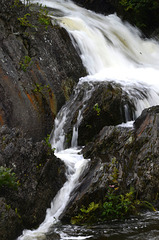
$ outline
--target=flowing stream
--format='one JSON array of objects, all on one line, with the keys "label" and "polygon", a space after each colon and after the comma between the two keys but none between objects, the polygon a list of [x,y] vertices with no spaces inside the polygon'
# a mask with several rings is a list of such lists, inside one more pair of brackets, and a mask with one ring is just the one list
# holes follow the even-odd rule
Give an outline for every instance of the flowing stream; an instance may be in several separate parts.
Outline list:
[{"label": "flowing stream", "polygon": [[[32,3],[39,3],[45,5],[50,8],[50,13],[53,25],[57,21],[59,25],[65,28],[68,32],[74,45],[77,50],[88,73],[86,77],[80,79],[73,96],[59,112],[55,121],[54,128],[50,140],[53,148],[55,148],[55,155],[65,163],[67,170],[67,181],[53,200],[50,207],[46,212],[46,217],[43,223],[35,230],[24,230],[22,235],[17,240],[38,240],[46,239],[52,230],[59,233],[62,239],[84,239],[88,238],[93,239],[121,239],[157,239],[156,236],[159,235],[159,228],[156,229],[155,221],[159,221],[159,213],[149,216],[145,215],[139,219],[133,219],[127,222],[119,223],[114,222],[112,225],[102,226],[95,226],[90,229],[66,226],[57,227],[57,223],[69,200],[70,195],[73,189],[79,184],[78,179],[87,166],[89,159],[84,159],[80,153],[81,149],[78,146],[78,128],[82,119],[82,114],[85,108],[85,104],[90,98],[93,93],[94,88],[92,83],[95,82],[101,83],[106,81],[115,82],[121,85],[124,91],[128,93],[136,108],[134,115],[136,117],[140,115],[143,109],[159,104],[159,44],[154,40],[142,39],[139,31],[127,23],[123,23],[115,14],[104,16],[82,8],[70,1],[58,0],[36,0]],[[81,101],[83,105],[78,114],[77,121],[73,128],[73,132],[71,148],[65,148],[65,134],[64,127],[70,119],[71,113],[76,110],[75,102],[81,89],[85,88],[85,82],[88,85]],[[152,227],[153,234],[148,227],[155,224],[154,230]],[[136,233],[136,228],[141,230]],[[148,231],[149,235],[144,233]]]}]

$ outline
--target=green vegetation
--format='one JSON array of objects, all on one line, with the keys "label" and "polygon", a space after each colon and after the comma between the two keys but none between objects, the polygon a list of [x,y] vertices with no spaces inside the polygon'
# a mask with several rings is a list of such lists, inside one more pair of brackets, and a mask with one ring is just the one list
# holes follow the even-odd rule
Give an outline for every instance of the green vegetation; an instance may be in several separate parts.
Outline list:
[{"label": "green vegetation", "polygon": [[49,148],[48,155],[52,154],[50,153],[53,152],[55,151],[55,148],[52,148],[50,141],[50,136],[48,133],[47,136],[45,139],[45,143]]},{"label": "green vegetation", "polygon": [[133,0],[120,0],[119,2],[121,6],[122,6],[129,21],[133,21],[133,23],[143,30],[147,28],[154,27],[155,24],[157,26],[159,18],[158,17],[159,5],[159,1],[157,0],[139,0],[141,1]]},{"label": "green vegetation", "polygon": [[141,1],[133,0],[121,0],[120,3],[123,7],[124,5],[125,10],[127,11],[131,9],[132,10],[136,12],[146,8],[149,7],[149,9],[157,9],[159,6],[159,1],[157,0],[139,0]]},{"label": "green vegetation", "polygon": [[[18,6],[16,7],[22,6],[22,2],[19,0],[14,0],[14,2],[13,6]],[[31,4],[30,0],[24,0],[24,4],[25,6],[29,6]]]},{"label": "green vegetation", "polygon": [[119,194],[119,195],[115,193],[118,189],[117,187],[115,190],[113,185],[112,185],[107,194],[105,198],[105,202],[103,204],[103,208],[102,217],[104,217],[104,220],[113,219],[117,218],[118,219],[122,219],[128,215],[134,212],[136,212],[136,203],[134,200],[133,191],[131,190],[127,193],[123,195],[124,194]]},{"label": "green vegetation", "polygon": [[32,62],[30,57],[29,56],[25,56],[23,60],[19,63],[21,68],[25,73],[27,69],[27,68],[33,64],[33,62]]},{"label": "green vegetation", "polygon": [[46,30],[50,24],[51,26],[51,21],[49,15],[48,16],[48,12],[45,6],[44,9],[40,4],[40,11],[39,9],[38,19],[39,23],[40,23],[45,26]]},{"label": "green vegetation", "polygon": [[93,202],[91,202],[88,207],[87,209],[84,205],[80,210],[82,212],[77,215],[78,216],[72,217],[71,222],[73,224],[84,224],[89,223],[87,224],[95,222],[97,219],[97,212],[99,211],[100,205],[101,204],[96,204]]},{"label": "green vegetation", "polygon": [[131,188],[129,192],[125,194],[119,194],[118,190],[120,189],[114,185],[109,185],[107,193],[105,197],[101,202],[97,203],[91,202],[87,209],[84,205],[80,210],[80,213],[76,216],[71,219],[71,223],[74,224],[91,224],[104,221],[116,219],[123,219],[130,216],[131,215],[137,215],[139,211],[140,208],[144,208],[149,209],[155,211],[154,207],[149,203],[147,201],[143,201],[137,200],[134,197],[134,192],[132,188]]},{"label": "green vegetation", "polygon": [[13,6],[12,4],[11,8],[16,7],[20,7],[22,6],[24,7],[26,14],[22,17],[17,18],[20,23],[20,25],[26,27],[37,28],[37,26],[33,25],[31,22],[31,18],[32,16],[36,16],[38,17],[38,21],[41,25],[45,26],[45,29],[47,29],[49,25],[53,25],[51,23],[50,15],[49,17],[48,11],[46,6],[42,6],[42,4],[39,5],[38,2],[36,5],[38,6],[38,10],[35,11],[37,12],[31,11],[29,10],[29,6],[33,5],[29,0],[25,0],[23,5],[21,3],[19,0],[15,0]]},{"label": "green vegetation", "polygon": [[49,93],[51,90],[51,89],[49,85],[43,85],[40,83],[41,84],[35,83],[35,87],[33,91],[36,93],[39,92],[37,93],[42,93],[43,90],[47,90]]},{"label": "green vegetation", "polygon": [[12,172],[12,169],[3,167],[2,165],[0,168],[0,188],[4,187],[2,186],[8,186],[6,187],[17,189],[17,188],[19,184],[17,180],[16,179],[15,173]]},{"label": "green vegetation", "polygon": [[20,0],[14,0],[14,3],[11,7],[11,8],[16,7],[20,7],[21,5],[21,4]]},{"label": "green vegetation", "polygon": [[99,106],[97,102],[93,107],[93,110],[96,111],[98,117],[100,115],[101,109],[100,110]]},{"label": "green vegetation", "polygon": [[19,21],[21,26],[29,27],[34,28],[36,27],[30,23],[29,18],[31,15],[30,13],[26,13],[23,17],[19,18],[18,17],[18,21]]},{"label": "green vegetation", "polygon": [[45,142],[47,145],[47,146],[51,148],[50,137],[50,135],[48,133],[46,139],[45,137]]}]

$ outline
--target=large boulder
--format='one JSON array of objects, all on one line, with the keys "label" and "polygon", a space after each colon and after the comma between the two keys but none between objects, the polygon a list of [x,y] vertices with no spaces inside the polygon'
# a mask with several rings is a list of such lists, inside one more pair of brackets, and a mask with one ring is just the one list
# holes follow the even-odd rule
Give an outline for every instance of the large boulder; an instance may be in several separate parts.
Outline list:
[{"label": "large boulder", "polygon": [[52,25],[44,10],[40,10],[46,15],[39,15],[38,12],[32,11],[27,7],[25,7],[19,3],[16,4],[12,1],[3,0],[0,4],[0,27],[1,31],[0,40],[0,126],[6,124],[10,127],[17,127],[21,129],[26,133],[28,137],[32,137],[34,141],[42,140],[47,134],[51,132],[56,114],[62,106],[68,99],[72,91],[73,87],[78,81],[79,77],[84,76],[86,73],[80,58],[72,44],[71,40],[67,32],[56,25]]},{"label": "large boulder", "polygon": [[71,204],[63,217],[63,221],[68,221],[73,216],[77,215],[78,212],[82,205],[88,206],[90,202],[94,201],[97,203],[103,199],[108,189],[108,187],[112,185],[118,188],[119,193],[124,193],[129,192],[130,188],[134,188],[134,192],[137,199],[149,202],[155,204],[158,208],[159,204],[158,198],[159,190],[159,150],[158,146],[159,138],[158,132],[159,116],[159,106],[157,106],[144,110],[140,117],[134,122],[134,128],[125,128],[121,127],[107,126],[102,129],[94,142],[90,142],[83,150],[84,157],[91,159],[90,163],[81,181],[81,185],[72,195],[72,199],[73,203]]},{"label": "large boulder", "polygon": [[67,115],[67,120],[65,124],[63,129],[65,133],[66,137],[66,141],[67,145],[70,145],[70,141],[72,138],[73,128],[78,128],[78,145],[82,146],[89,142],[94,140],[99,132],[104,126],[117,125],[134,119],[135,115],[135,107],[133,101],[129,97],[128,93],[122,89],[121,85],[113,82],[89,82],[85,81],[78,84],[78,85],[70,99],[70,100],[67,104],[67,109],[70,109]]},{"label": "large boulder", "polygon": [[[27,139],[19,129],[11,129],[4,125],[4,126],[0,128],[0,165],[7,169],[11,169],[16,175],[16,180],[19,184],[17,191],[6,185],[0,185],[0,202],[1,206],[0,211],[1,218],[0,219],[0,226],[2,226],[0,233],[0,240],[13,239],[19,235],[23,228],[32,228],[36,227],[44,220],[47,208],[49,208],[51,202],[60,188],[61,188],[66,180],[65,173],[65,167],[61,160],[57,159],[51,149],[45,141],[33,143],[31,139]],[[8,224],[12,226],[8,232]]]},{"label": "large boulder", "polygon": [[99,132],[104,126],[114,126],[134,119],[135,113],[135,107],[128,94],[126,91],[124,91],[120,85],[113,82],[106,82],[100,83],[96,83],[91,83],[93,86],[93,91],[89,101],[85,103],[85,108],[83,112],[82,119],[79,128],[78,132],[79,134],[78,139],[81,146],[93,140]]}]

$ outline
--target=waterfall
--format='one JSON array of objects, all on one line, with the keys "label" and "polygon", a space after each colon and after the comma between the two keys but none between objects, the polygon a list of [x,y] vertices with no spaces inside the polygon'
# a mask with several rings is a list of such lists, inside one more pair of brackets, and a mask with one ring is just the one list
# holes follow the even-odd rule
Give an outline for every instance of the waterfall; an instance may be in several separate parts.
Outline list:
[{"label": "waterfall", "polygon": [[[36,0],[33,2],[39,2],[51,8],[50,13],[53,19],[53,24],[55,19],[59,24],[67,30],[77,51],[78,51],[83,63],[87,70],[88,76],[80,80],[89,82],[94,81],[114,81],[122,85],[123,90],[127,92],[136,106],[136,117],[140,115],[143,109],[152,106],[159,104],[159,86],[158,82],[159,76],[159,45],[156,40],[142,39],[140,31],[136,28],[127,23],[123,23],[119,17],[115,14],[113,14],[106,16],[92,12],[78,6],[71,1],[55,0]],[[136,89],[138,89],[138,93],[136,95]],[[60,16],[58,16],[60,11]]]},{"label": "waterfall", "polygon": [[[24,230],[22,235],[17,239],[22,240],[45,239],[45,235],[49,230],[52,225],[58,222],[59,217],[64,210],[69,200],[70,195],[73,189],[79,184],[78,179],[86,167],[89,160],[84,159],[80,153],[81,149],[78,146],[78,128],[82,119],[82,114],[85,108],[85,102],[89,101],[94,89],[92,82],[105,82],[112,81],[118,83],[124,91],[128,93],[130,98],[136,106],[135,116],[139,116],[144,108],[159,104],[159,44],[154,40],[142,39],[139,30],[126,23],[122,22],[119,17],[114,14],[108,16],[104,16],[82,8],[70,1],[58,0],[32,0],[32,2],[42,3],[51,9],[50,14],[53,24],[55,19],[60,26],[64,27],[68,32],[74,45],[77,50],[88,73],[88,76],[81,78],[74,92],[74,94],[58,114],[56,119],[50,141],[55,151],[55,155],[63,161],[67,168],[67,181],[52,202],[51,207],[47,210],[44,222],[35,230]],[[78,106],[78,99],[81,89],[84,89],[82,100],[83,107],[79,110],[77,120],[73,128],[71,148],[67,148],[66,143],[65,129],[70,121],[72,114]],[[127,105],[125,109],[127,120]],[[85,88],[85,83],[88,86]],[[75,105],[75,100],[77,104]]]}]

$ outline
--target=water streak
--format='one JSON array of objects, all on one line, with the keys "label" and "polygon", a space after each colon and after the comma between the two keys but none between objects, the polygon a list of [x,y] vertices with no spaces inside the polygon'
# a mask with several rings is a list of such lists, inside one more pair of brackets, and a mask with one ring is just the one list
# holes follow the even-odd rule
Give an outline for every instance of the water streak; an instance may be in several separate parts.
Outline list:
[{"label": "water streak", "polygon": [[[104,16],[82,8],[70,1],[56,0],[36,0],[32,2],[42,3],[50,8],[50,15],[53,11],[52,21],[57,20],[60,26],[64,27],[68,32],[76,49],[78,51],[83,63],[87,70],[88,76],[81,78],[72,98],[66,104],[59,113],[55,121],[54,128],[51,139],[52,147],[56,149],[56,156],[60,158],[64,161],[67,168],[67,181],[57,195],[51,204],[51,206],[47,211],[45,220],[35,231],[25,230],[18,240],[43,239],[47,238],[45,234],[49,231],[50,227],[58,221],[59,217],[64,210],[69,200],[70,195],[72,191],[78,184],[79,177],[87,166],[88,160],[83,159],[78,148],[78,128],[82,120],[83,112],[85,108],[85,102],[88,101],[93,93],[93,82],[113,81],[121,85],[123,90],[129,94],[130,99],[134,102],[136,109],[135,116],[139,116],[144,108],[159,104],[159,44],[154,40],[142,39],[139,31],[127,23],[123,23],[115,14],[107,16]],[[83,92],[82,102],[83,106],[78,112],[77,120],[73,128],[73,135],[71,144],[72,148],[67,149],[66,142],[66,129],[69,129],[68,122],[72,120],[71,117],[78,107],[78,98],[81,93],[81,88]],[[127,108],[125,105],[125,114],[128,119]],[[85,91],[85,82],[89,85]],[[66,235],[62,238],[68,239]],[[77,106],[74,105],[76,100]]]}]

